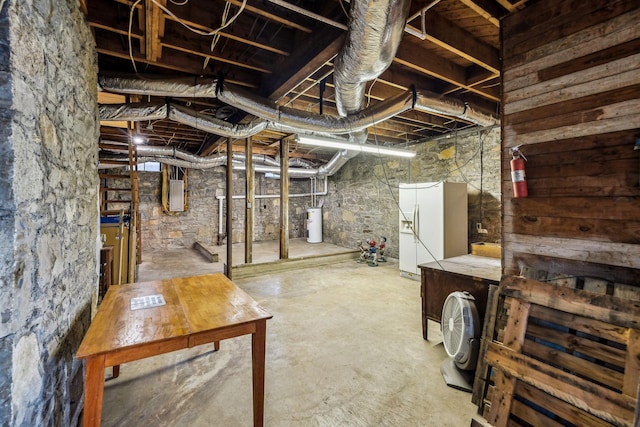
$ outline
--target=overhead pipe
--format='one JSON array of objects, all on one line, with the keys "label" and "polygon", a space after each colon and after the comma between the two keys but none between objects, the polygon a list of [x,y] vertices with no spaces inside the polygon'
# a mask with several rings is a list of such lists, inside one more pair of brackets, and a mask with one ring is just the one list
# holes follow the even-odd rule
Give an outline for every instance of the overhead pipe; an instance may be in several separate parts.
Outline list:
[{"label": "overhead pipe", "polygon": [[336,102],[338,113],[343,117],[361,110],[365,100],[366,83],[378,77],[388,68],[394,58],[402,38],[403,31],[409,11],[411,0],[360,0],[351,2],[347,39],[343,48],[336,58],[334,68],[334,79],[336,94]]},{"label": "overhead pipe", "polygon": [[[201,157],[172,147],[150,146],[136,146],[138,156],[138,163],[142,163],[154,161],[178,167],[194,169],[205,169],[227,165],[227,155],[221,155],[213,157]],[[307,178],[318,175],[318,170],[312,168],[312,164],[302,159],[294,159],[288,163],[293,167],[289,169],[291,178]],[[280,160],[257,154],[252,156],[254,162],[259,163],[254,167],[255,171],[263,173],[275,173],[279,172]],[[243,169],[246,156],[240,153],[233,153],[234,165],[234,169]],[[110,149],[111,152],[126,154],[129,150],[124,146],[122,149]],[[114,168],[114,164],[104,164],[97,166],[101,169]],[[102,159],[115,160],[122,160],[126,157],[105,157]],[[122,166],[128,166],[124,162]]]},{"label": "overhead pipe", "polygon": [[[257,119],[245,125],[234,124],[199,113],[195,110],[172,103],[160,104],[100,104],[99,113],[100,120],[109,121],[140,121],[157,120],[167,118],[212,133],[223,136],[241,138],[255,135],[265,129],[284,130],[294,133],[343,134],[349,131],[360,131],[411,109],[432,113],[456,117],[484,127],[496,125],[497,121],[494,117],[478,111],[459,100],[442,96],[431,92],[410,88],[410,89],[346,117],[338,117],[316,114],[290,109],[294,114],[280,116],[280,123],[275,123]],[[300,112],[299,118],[290,119],[296,112]]]},{"label": "overhead pipe", "polygon": [[[177,78],[164,80],[110,76],[99,76],[99,83],[102,89],[118,93],[150,95],[163,97],[182,96],[217,98],[221,101],[261,118],[246,125],[236,125],[209,117],[205,118],[184,107],[176,106],[170,107],[167,114],[173,119],[219,135],[239,138],[253,135],[266,128],[302,133],[325,132],[331,134],[347,134],[350,140],[362,143],[366,142],[366,128],[413,108],[422,111],[452,116],[482,126],[493,126],[497,121],[492,117],[474,110],[464,103],[427,92],[417,91],[413,88],[397,96],[381,102],[368,109],[362,109],[366,82],[375,79],[389,66],[397,51],[409,10],[410,0],[353,0],[351,6],[347,39],[335,62],[336,103],[340,117],[320,115],[277,105],[272,101],[214,79]],[[339,152],[326,164],[317,170],[317,176],[330,176],[337,172],[347,160],[358,154],[344,150]],[[108,114],[105,109],[106,120],[116,120],[117,114],[113,113]]]},{"label": "overhead pipe", "polygon": [[[240,138],[252,136],[268,128],[279,131],[285,130],[294,133],[324,132],[330,134],[345,134],[364,130],[371,126],[382,122],[412,108],[415,101],[415,92],[413,88],[367,108],[344,117],[324,115],[286,107],[280,107],[274,102],[255,95],[236,86],[225,90],[224,102],[260,118],[246,124],[234,124],[200,113],[193,109],[172,103],[160,104],[104,104],[99,107],[99,120],[110,121],[146,121],[167,118],[192,127],[222,136]],[[184,94],[175,93],[171,96],[183,96]],[[123,78],[117,78],[120,83]],[[162,117],[162,111],[167,113]]]},{"label": "overhead pipe", "polygon": [[[226,164],[226,161],[221,160],[227,156],[223,155],[215,157],[204,157],[192,154],[174,147],[164,146],[136,145],[137,154],[143,156],[160,156],[179,158],[194,164],[208,165],[209,168]],[[253,154],[252,159],[255,163],[276,166],[280,166],[280,159],[260,154]],[[289,160],[289,165],[295,167],[310,168],[314,167],[312,163],[303,159],[295,158]],[[246,161],[246,155],[243,153],[233,153],[233,159],[242,162]],[[126,146],[121,148],[111,148],[107,151],[126,154],[129,152]],[[109,144],[112,141],[103,141],[103,143]]]}]

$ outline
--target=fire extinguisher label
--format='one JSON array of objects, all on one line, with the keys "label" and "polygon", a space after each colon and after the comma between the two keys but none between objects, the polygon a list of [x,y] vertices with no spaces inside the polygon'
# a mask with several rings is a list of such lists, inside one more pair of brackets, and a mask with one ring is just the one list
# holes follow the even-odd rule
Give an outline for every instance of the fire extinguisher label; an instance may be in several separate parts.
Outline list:
[{"label": "fire extinguisher label", "polygon": [[515,170],[511,171],[512,178],[512,182],[522,182],[526,180],[525,171],[523,170]]}]

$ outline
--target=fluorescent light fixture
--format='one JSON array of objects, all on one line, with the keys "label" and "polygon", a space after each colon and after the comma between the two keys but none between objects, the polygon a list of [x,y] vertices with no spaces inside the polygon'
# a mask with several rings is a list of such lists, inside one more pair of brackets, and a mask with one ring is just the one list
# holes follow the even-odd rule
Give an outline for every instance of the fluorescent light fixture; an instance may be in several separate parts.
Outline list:
[{"label": "fluorescent light fixture", "polygon": [[338,140],[318,136],[304,135],[298,135],[296,138],[296,142],[300,144],[331,148],[342,149],[361,152],[372,153],[376,154],[412,158],[417,154],[413,151],[367,144],[356,144]]}]

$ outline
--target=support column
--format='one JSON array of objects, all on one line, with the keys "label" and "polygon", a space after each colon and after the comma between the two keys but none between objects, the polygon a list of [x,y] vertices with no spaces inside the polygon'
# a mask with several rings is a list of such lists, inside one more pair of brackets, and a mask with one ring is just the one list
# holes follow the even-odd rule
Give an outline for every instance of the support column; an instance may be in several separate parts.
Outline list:
[{"label": "support column", "polygon": [[227,139],[227,164],[226,187],[226,223],[227,245],[227,258],[225,272],[226,276],[232,281],[232,228],[233,206],[233,168],[232,157],[233,153],[232,148],[232,140],[229,136]]},{"label": "support column", "polygon": [[280,195],[280,259],[288,259],[289,249],[289,175],[288,171],[289,155],[289,140],[285,138],[280,141]]},{"label": "support column", "polygon": [[255,175],[252,158],[252,140],[249,136],[245,141],[246,169],[245,168],[246,196],[245,225],[245,264],[252,264],[252,243],[254,239],[254,215],[255,193]]}]

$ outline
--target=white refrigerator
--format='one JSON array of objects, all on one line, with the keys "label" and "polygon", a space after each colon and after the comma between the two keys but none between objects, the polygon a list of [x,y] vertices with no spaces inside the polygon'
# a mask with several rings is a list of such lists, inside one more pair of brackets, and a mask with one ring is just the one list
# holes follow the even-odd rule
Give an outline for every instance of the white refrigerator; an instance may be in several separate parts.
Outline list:
[{"label": "white refrigerator", "polygon": [[399,259],[400,275],[418,280],[420,276],[418,265],[468,253],[468,235],[467,190],[466,183],[438,182],[427,182],[423,183],[400,184],[399,195]]}]

